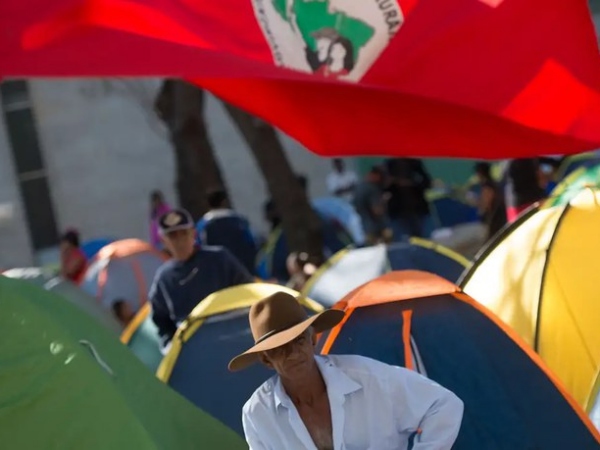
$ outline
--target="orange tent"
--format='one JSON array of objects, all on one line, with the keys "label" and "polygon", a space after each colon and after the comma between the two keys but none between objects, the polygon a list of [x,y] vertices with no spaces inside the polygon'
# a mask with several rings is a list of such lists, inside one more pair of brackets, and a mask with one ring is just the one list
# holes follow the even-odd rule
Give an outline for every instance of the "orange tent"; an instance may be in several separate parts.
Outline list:
[{"label": "orange tent", "polygon": [[147,294],[157,269],[162,265],[167,258],[166,255],[154,249],[149,243],[136,239],[128,239],[114,242],[102,248],[91,262],[81,286],[85,291],[96,297],[101,304],[107,308],[111,308],[116,301],[123,300],[129,303],[133,311],[137,311],[147,302]]}]

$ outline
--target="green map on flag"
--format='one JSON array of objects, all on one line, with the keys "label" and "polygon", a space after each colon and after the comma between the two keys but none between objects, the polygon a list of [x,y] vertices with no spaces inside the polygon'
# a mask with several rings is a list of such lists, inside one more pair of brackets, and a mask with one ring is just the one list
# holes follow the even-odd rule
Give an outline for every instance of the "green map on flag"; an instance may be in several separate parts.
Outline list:
[{"label": "green map on flag", "polygon": [[[354,56],[355,61],[358,57],[359,50],[374,36],[374,29],[363,21],[349,16],[342,12],[329,12],[329,1],[299,0],[294,0],[292,6],[293,12],[295,16],[297,27],[301,34],[304,41],[309,49],[313,51],[317,50],[316,38],[314,37],[314,33],[327,29],[335,29],[339,35],[347,39],[352,43]],[[275,9],[281,17],[291,25],[292,19],[288,13],[286,0],[272,0]]]}]

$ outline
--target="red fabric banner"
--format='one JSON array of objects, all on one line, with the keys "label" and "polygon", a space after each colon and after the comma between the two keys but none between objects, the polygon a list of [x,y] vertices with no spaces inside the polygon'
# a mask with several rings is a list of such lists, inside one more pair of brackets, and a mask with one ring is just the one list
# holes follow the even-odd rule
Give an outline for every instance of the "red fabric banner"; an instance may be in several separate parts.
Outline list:
[{"label": "red fabric banner", "polygon": [[189,79],[219,96],[275,124],[314,152],[324,155],[398,155],[497,158],[574,152],[600,147],[600,55],[586,0],[87,0],[1,0],[0,5],[0,77],[97,76],[175,76]]}]

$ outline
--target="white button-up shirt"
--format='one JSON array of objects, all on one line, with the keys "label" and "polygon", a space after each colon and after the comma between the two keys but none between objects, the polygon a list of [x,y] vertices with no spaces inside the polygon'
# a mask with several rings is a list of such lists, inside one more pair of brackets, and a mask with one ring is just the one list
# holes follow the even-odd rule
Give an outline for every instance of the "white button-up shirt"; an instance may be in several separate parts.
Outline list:
[{"label": "white button-up shirt", "polygon": [[[332,418],[334,450],[401,450],[408,449],[410,438],[414,438],[412,450],[445,450],[451,448],[458,434],[463,414],[463,403],[456,395],[437,384],[413,371],[385,364],[365,357],[350,355],[315,356],[326,385]],[[251,450],[287,450],[304,449],[317,450],[295,406],[283,388],[280,378],[276,375],[263,384],[252,396],[243,408],[243,425],[247,441]]]}]

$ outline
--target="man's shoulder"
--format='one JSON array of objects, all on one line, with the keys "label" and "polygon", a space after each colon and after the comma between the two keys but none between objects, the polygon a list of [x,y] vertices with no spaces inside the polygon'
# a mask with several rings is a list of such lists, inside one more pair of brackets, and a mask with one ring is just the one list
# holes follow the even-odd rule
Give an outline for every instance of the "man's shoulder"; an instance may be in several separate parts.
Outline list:
[{"label": "man's shoulder", "polygon": [[215,257],[223,257],[226,251],[223,247],[219,246],[203,246],[197,251],[197,256],[202,257],[214,258]]},{"label": "man's shoulder", "polygon": [[155,280],[157,280],[164,276],[170,272],[175,268],[176,262],[175,260],[171,259],[170,259],[166,261],[156,270],[155,276]]},{"label": "man's shoulder", "polygon": [[382,378],[386,378],[392,374],[396,375],[406,369],[397,366],[393,366],[374,359],[358,355],[328,355],[325,361],[332,364],[338,369],[350,376],[356,376]]},{"label": "man's shoulder", "polygon": [[255,414],[259,411],[270,411],[275,409],[275,395],[274,395],[277,377],[277,374],[266,381],[258,388],[256,390],[245,404],[243,408],[243,415],[250,415]]}]

